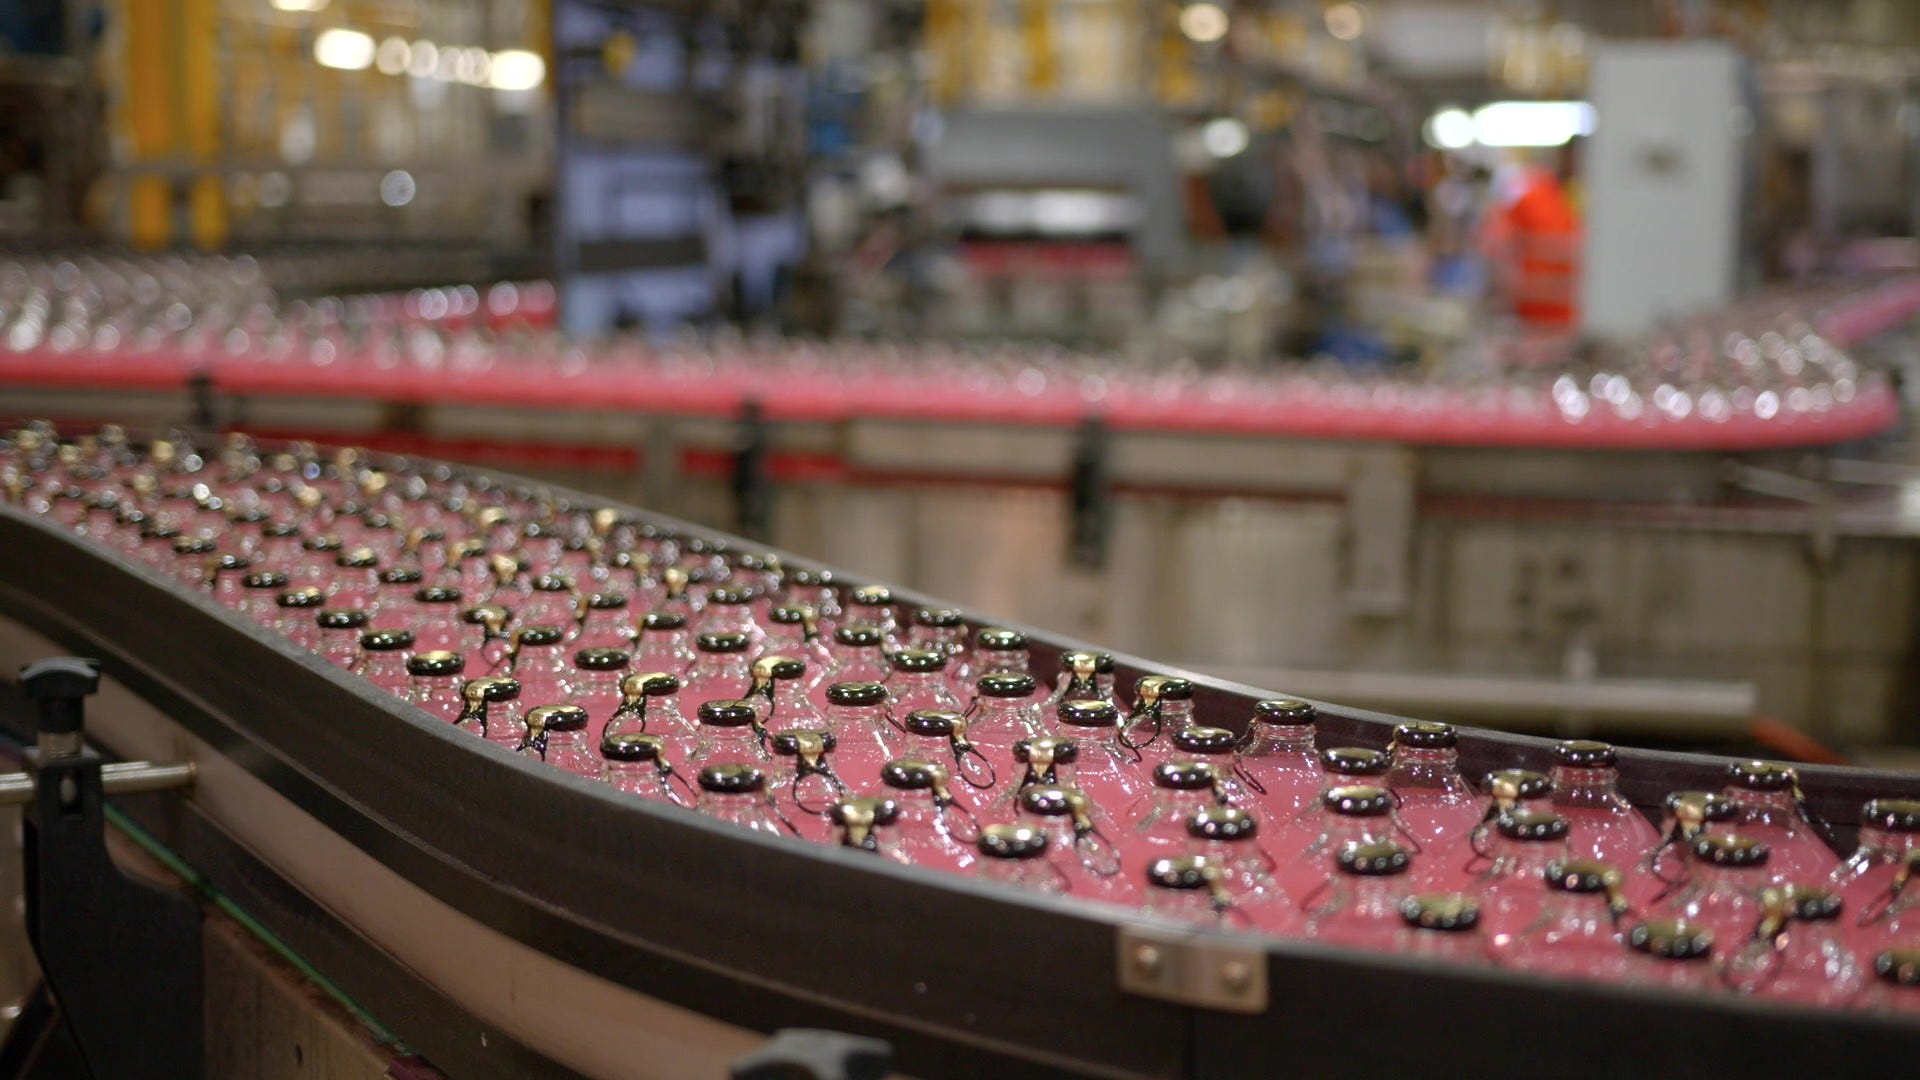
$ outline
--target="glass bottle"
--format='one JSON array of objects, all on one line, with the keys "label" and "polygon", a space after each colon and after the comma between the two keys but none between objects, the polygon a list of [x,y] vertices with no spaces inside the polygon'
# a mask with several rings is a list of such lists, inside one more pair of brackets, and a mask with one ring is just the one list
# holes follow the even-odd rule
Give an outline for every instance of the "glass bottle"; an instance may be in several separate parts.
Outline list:
[{"label": "glass bottle", "polygon": [[699,700],[742,699],[750,689],[752,681],[749,659],[750,640],[746,634],[737,632],[701,633],[695,640],[696,657],[685,681],[689,695]]},{"label": "glass bottle", "polygon": [[518,703],[521,696],[521,687],[517,681],[508,676],[484,676],[468,680],[462,688],[463,707],[455,721],[456,726],[480,738],[509,750],[517,750],[526,739],[525,727]]},{"label": "glass bottle", "polygon": [[277,598],[287,589],[288,579],[285,573],[278,571],[256,571],[246,574],[241,581],[242,588],[240,610],[263,627],[272,628],[277,622]]},{"label": "glass bottle", "polygon": [[699,791],[697,809],[722,821],[755,831],[776,835],[794,835],[793,828],[774,807],[765,790],[766,776],[760,767],[741,761],[731,761],[701,766],[697,775]]},{"label": "glass bottle", "polygon": [[1760,897],[1761,919],[1747,938],[1730,949],[1722,980],[1737,991],[1758,996],[1831,1007],[1852,1004],[1867,989],[1868,975],[1841,933],[1839,919],[1844,904],[1838,895],[1821,887],[1773,886],[1763,890]]},{"label": "glass bottle", "polygon": [[1544,876],[1545,890],[1538,917],[1527,926],[1499,934],[1490,943],[1491,956],[1503,966],[1572,978],[1614,981],[1626,979],[1632,959],[1623,947],[1622,921],[1630,911],[1622,890],[1624,878],[1614,866],[1588,859],[1555,859],[1547,865]]},{"label": "glass bottle", "polygon": [[900,817],[898,807],[892,800],[879,797],[852,797],[832,804],[828,815],[830,822],[838,831],[838,846],[869,852],[897,862],[908,862],[890,831]]},{"label": "glass bottle", "polygon": [[1840,863],[1807,815],[1799,790],[1797,774],[1789,767],[1762,761],[1749,761],[1730,764],[1725,795],[1734,802],[1738,812],[1732,827],[1738,834],[1763,843],[1770,853],[1767,862],[1773,882],[1781,884],[1816,884],[1827,880]]},{"label": "glass bottle", "polygon": [[1187,819],[1188,853],[1201,856],[1220,871],[1219,883],[1250,925],[1269,932],[1283,932],[1293,929],[1297,914],[1275,877],[1277,862],[1260,841],[1260,820],[1239,807],[1219,805],[1202,808]]},{"label": "glass bottle", "polygon": [[175,580],[191,588],[205,587],[211,584],[208,561],[216,557],[217,546],[213,540],[197,536],[181,535],[174,538],[171,544],[172,558],[167,570]]},{"label": "glass bottle", "polygon": [[835,580],[831,571],[800,568],[785,572],[786,606],[808,609],[821,635],[831,636],[842,620],[843,613],[835,587]]},{"label": "glass bottle", "polygon": [[886,688],[878,682],[835,682],[826,691],[826,725],[838,741],[837,761],[842,777],[857,789],[867,790],[877,781],[881,767],[897,756],[899,749],[889,717]]},{"label": "glass bottle", "polygon": [[625,593],[610,588],[585,594],[581,601],[583,611],[576,643],[583,647],[616,648],[631,651],[637,636],[628,615],[628,599]]},{"label": "glass bottle", "polygon": [[414,595],[423,584],[423,573],[415,566],[390,566],[379,570],[373,610],[376,618],[383,623],[395,625],[407,625],[413,622]]},{"label": "glass bottle", "polygon": [[1685,883],[1693,868],[1689,851],[1696,836],[1715,831],[1728,832],[1738,812],[1732,801],[1717,793],[1701,791],[1678,791],[1669,794],[1665,801],[1666,810],[1659,842],[1642,857],[1629,884],[1629,895],[1639,906],[1665,901]]},{"label": "glass bottle", "polygon": [[885,654],[883,630],[871,625],[858,623],[843,623],[834,630],[833,644],[828,647],[833,656],[833,665],[827,674],[825,682],[884,682],[890,674]]},{"label": "glass bottle", "polygon": [[1405,897],[1399,907],[1403,924],[1394,951],[1402,954],[1465,964],[1483,963],[1488,957],[1488,947],[1480,928],[1480,911],[1476,901],[1464,894],[1426,893]]},{"label": "glass bottle", "polygon": [[1877,983],[1870,1000],[1877,1011],[1910,1017],[1920,1016],[1920,947],[1909,946],[1889,949],[1875,954],[1873,962]]},{"label": "glass bottle", "polygon": [[811,695],[823,684],[835,660],[821,640],[817,626],[806,609],[792,606],[777,606],[769,609],[766,632],[765,648],[770,652],[793,657],[806,664],[806,674],[802,690]]},{"label": "glass bottle", "polygon": [[800,660],[789,656],[768,654],[755,661],[751,667],[752,681],[745,699],[753,703],[762,712],[763,724],[781,727],[819,728],[825,725],[825,715],[813,703],[808,694],[807,666]]},{"label": "glass bottle", "polygon": [[1075,766],[1080,757],[1080,747],[1074,739],[1040,736],[1018,740],[1014,745],[1012,754],[1015,770],[1011,775],[1015,782],[1004,785],[988,807],[989,816],[999,819],[1010,818],[1015,811],[1020,790],[1030,785],[1050,785],[1071,788],[1078,787]]},{"label": "glass bottle", "polygon": [[702,702],[697,708],[697,741],[689,757],[689,767],[700,770],[710,765],[729,763],[743,763],[765,768],[773,762],[772,754],[766,743],[765,729],[760,727],[757,713],[749,703],[735,699],[715,699]]},{"label": "glass bottle", "polygon": [[342,669],[353,670],[359,663],[359,637],[369,621],[367,612],[357,609],[323,609],[314,617],[320,655]]},{"label": "glass bottle", "polygon": [[1183,855],[1153,859],[1146,866],[1146,887],[1145,907],[1150,913],[1178,922],[1210,929],[1242,929],[1251,923],[1226,885],[1222,868],[1203,855]]},{"label": "glass bottle", "polygon": [[748,639],[750,650],[765,640],[765,632],[759,625],[751,608],[757,594],[751,589],[739,586],[719,586],[709,591],[706,604],[695,627],[697,634],[743,634]]},{"label": "glass bottle", "polygon": [[685,676],[696,658],[685,615],[677,612],[652,611],[643,618],[641,637],[633,658],[636,669],[661,671],[678,676]]},{"label": "glass bottle", "polygon": [[901,718],[898,739],[900,757],[940,763],[975,791],[992,790],[1000,780],[994,766],[973,745],[968,737],[969,721],[962,714],[946,710],[920,710]]},{"label": "glass bottle", "polygon": [[1236,777],[1234,769],[1240,736],[1229,730],[1191,724],[1165,735],[1161,741],[1168,743],[1172,756],[1186,760],[1203,761],[1213,766],[1221,784],[1221,790],[1228,801],[1249,809],[1256,805],[1251,793]]},{"label": "glass bottle", "polygon": [[1042,829],[1020,823],[1002,823],[983,826],[977,846],[979,872],[983,878],[1042,893],[1059,894],[1069,891],[1069,881],[1049,855],[1047,833]]},{"label": "glass bottle", "polygon": [[1114,694],[1115,664],[1110,654],[1100,652],[1072,651],[1061,654],[1059,676],[1051,692],[1044,703],[1048,712],[1061,701],[1072,699],[1101,699],[1113,701],[1118,709],[1119,704]]},{"label": "glass bottle", "polygon": [[1473,888],[1480,905],[1483,926],[1494,940],[1522,931],[1539,917],[1546,897],[1545,874],[1549,863],[1568,858],[1569,825],[1563,817],[1552,811],[1516,809],[1499,816],[1485,852],[1479,857],[1484,865]]},{"label": "glass bottle", "polygon": [[630,734],[648,734],[664,740],[670,751],[679,756],[690,756],[699,737],[693,723],[686,718],[677,701],[681,684],[678,677],[666,672],[643,672],[628,673],[621,681],[621,702],[608,721],[603,737]]},{"label": "glass bottle", "polygon": [[1120,741],[1120,712],[1112,702],[1098,699],[1071,699],[1059,703],[1053,712],[1055,735],[1069,739],[1080,748],[1074,783],[1083,788],[1100,805],[1123,809],[1132,805],[1151,788],[1150,773],[1143,769],[1141,754]]},{"label": "glass bottle", "polygon": [[526,714],[527,735],[519,751],[570,773],[591,779],[602,779],[605,773],[595,744],[587,736],[589,719],[585,710],[573,705],[556,704],[536,707]]},{"label": "glass bottle", "polygon": [[1193,724],[1193,686],[1189,680],[1177,677],[1150,675],[1136,680],[1134,705],[1120,731],[1123,743],[1141,750],[1149,767],[1175,754],[1167,737]]},{"label": "glass bottle", "polygon": [[418,645],[424,649],[464,652],[471,650],[477,658],[482,641],[468,639],[477,637],[461,619],[462,594],[456,588],[429,585],[417,588],[412,597],[417,615],[413,627]]},{"label": "glass bottle", "polygon": [[362,632],[359,639],[360,657],[353,671],[379,688],[404,697],[408,678],[405,661],[413,646],[413,637],[410,631],[402,629],[367,629]]},{"label": "glass bottle", "polygon": [[770,797],[803,837],[818,841],[826,840],[829,832],[829,814],[836,803],[852,796],[853,792],[835,771],[830,756],[838,744],[831,731],[812,729],[788,729],[773,732],[767,742],[776,759],[768,787]]},{"label": "glass bottle", "polygon": [[[1385,794],[1384,778],[1391,765],[1391,760],[1385,752],[1359,747],[1332,747],[1319,752],[1320,786],[1315,798],[1290,824],[1300,832],[1294,843],[1307,847],[1323,832],[1324,797],[1335,788],[1358,786],[1378,787]],[[1393,797],[1388,792],[1389,807]]]},{"label": "glass bottle", "polygon": [[1016,821],[1047,833],[1049,856],[1074,895],[1116,902],[1127,902],[1137,893],[1137,886],[1124,876],[1121,852],[1093,820],[1090,803],[1080,790],[1036,784],[1021,790]]},{"label": "glass bottle", "polygon": [[1489,772],[1480,786],[1488,798],[1480,819],[1465,836],[1450,835],[1429,848],[1424,859],[1423,877],[1428,887],[1439,889],[1466,889],[1477,875],[1481,854],[1486,851],[1496,823],[1502,815],[1517,809],[1550,810],[1551,780],[1544,774],[1525,769],[1511,768]]},{"label": "glass bottle", "polygon": [[557,701],[564,697],[572,669],[563,641],[563,632],[559,627],[539,624],[524,624],[514,632],[512,645],[506,659],[505,670],[519,680],[530,700]]},{"label": "glass bottle", "polygon": [[[908,643],[910,647],[940,652],[947,657],[946,675],[950,679],[960,670],[970,667],[968,639],[963,613],[957,609],[923,607],[915,610]],[[962,690],[969,687],[971,683],[959,683],[949,689]]]},{"label": "glass bottle", "polygon": [[1587,740],[1568,740],[1557,743],[1551,776],[1553,808],[1568,820],[1571,830],[1569,845],[1574,854],[1621,867],[1631,867],[1660,841],[1656,828],[1618,790],[1617,754],[1610,744]]},{"label": "glass bottle", "polygon": [[1639,923],[1629,929],[1625,936],[1630,958],[1628,976],[1633,982],[1693,992],[1709,992],[1719,985],[1710,959],[1715,949],[1715,934],[1713,930],[1679,919],[1661,919]]},{"label": "glass bottle", "polygon": [[493,604],[481,604],[465,608],[460,613],[460,630],[463,654],[476,658],[485,671],[493,671],[505,664],[511,649],[511,638],[506,628],[511,620],[511,615],[507,608]]},{"label": "glass bottle", "polygon": [[1294,836],[1306,835],[1307,839],[1290,863],[1278,872],[1282,887],[1293,897],[1301,898],[1327,882],[1333,870],[1331,858],[1344,848],[1393,839],[1392,796],[1386,789],[1372,785],[1356,784],[1328,788],[1319,797],[1317,811],[1308,817],[1306,828],[1294,830]]},{"label": "glass bottle", "polygon": [[1887,881],[1883,891],[1866,902],[1855,921],[1855,940],[1869,951],[1903,945],[1911,941],[1920,942],[1920,887],[1914,887],[1915,878],[1920,878],[1920,849],[1905,854],[1901,864]]},{"label": "glass bottle", "polygon": [[632,732],[628,733],[610,733],[603,737],[600,748],[606,781],[617,790],[659,802],[691,808],[695,801],[695,792],[670,762],[665,741],[656,735]]},{"label": "glass bottle", "polygon": [[[1429,722],[1410,722],[1397,725],[1389,751],[1392,763],[1384,784],[1397,796],[1399,821],[1411,835],[1416,853],[1448,838],[1466,836],[1483,815],[1478,799],[1460,771],[1455,730],[1448,724]],[[1483,923],[1494,914],[1482,907]]]},{"label": "glass bottle", "polygon": [[289,572],[292,582],[302,587],[317,587],[330,593],[335,573],[335,561],[344,550],[344,544],[339,535],[324,533],[306,535],[300,543],[305,554]]},{"label": "glass bottle", "polygon": [[981,676],[994,673],[1030,674],[1027,638],[1022,632],[1005,628],[990,627],[979,630],[975,635],[973,649],[962,652],[950,665],[948,675],[956,694],[964,695],[971,690]]},{"label": "glass bottle", "polygon": [[1663,914],[1705,928],[1723,945],[1738,942],[1760,921],[1760,891],[1773,881],[1768,867],[1770,852],[1764,843],[1742,835],[1706,833],[1695,837],[1689,849],[1691,866],[1686,883],[1660,906]]},{"label": "glass bottle", "polygon": [[326,586],[330,603],[337,607],[362,609],[370,612],[376,609],[378,590],[378,557],[370,548],[358,547],[340,552],[335,558],[333,571]]},{"label": "glass bottle", "polygon": [[1848,910],[1865,915],[1882,901],[1911,851],[1920,849],[1920,800],[1884,798],[1867,801],[1862,808],[1856,849],[1830,877],[1828,885],[1837,892]]},{"label": "glass bottle", "polygon": [[590,718],[589,740],[598,742],[607,723],[623,702],[622,682],[628,673],[631,658],[625,650],[609,647],[590,647],[575,650],[573,670],[562,687],[566,702],[579,706],[587,711]]},{"label": "glass bottle", "polygon": [[317,651],[320,643],[320,631],[315,619],[325,601],[324,593],[317,588],[307,587],[283,591],[276,599],[278,615],[273,626],[277,631],[297,646]]},{"label": "glass bottle", "polygon": [[1270,699],[1257,702],[1239,747],[1234,769],[1235,777],[1254,794],[1260,808],[1272,823],[1292,823],[1313,804],[1323,784],[1315,746],[1317,710],[1312,704],[1292,699]]},{"label": "glass bottle", "polygon": [[1032,701],[1037,687],[1031,675],[997,674],[982,677],[975,685],[975,696],[969,707],[968,739],[1001,777],[1014,775],[1015,766],[1012,760],[1012,746],[1021,739],[1050,733],[1040,728],[1038,710]]},{"label": "glass bottle", "polygon": [[923,709],[958,711],[962,706],[948,686],[945,675],[947,655],[942,651],[913,648],[903,648],[888,655],[890,671],[887,681],[891,708],[896,715]]},{"label": "glass bottle", "polygon": [[1341,847],[1334,857],[1332,877],[1323,876],[1320,884],[1302,899],[1305,918],[1302,929],[1307,938],[1333,944],[1391,952],[1400,942],[1404,921],[1401,912],[1405,878],[1413,857],[1400,845],[1388,839]]},{"label": "glass bottle", "polygon": [[449,722],[456,720],[462,710],[461,679],[465,664],[459,654],[449,651],[433,650],[415,653],[406,660],[406,670],[409,677],[406,700],[432,715]]},{"label": "glass bottle", "polygon": [[1158,764],[1152,771],[1153,790],[1127,809],[1124,820],[1130,822],[1128,847],[1151,859],[1180,854],[1189,847],[1187,824],[1194,814],[1209,807],[1226,804],[1225,794],[1217,771],[1211,764],[1173,758]]},{"label": "glass bottle", "polygon": [[884,647],[889,652],[905,646],[900,634],[891,589],[880,585],[869,585],[853,589],[848,595],[843,624],[860,624],[873,627],[879,631]]},{"label": "glass bottle", "polygon": [[208,556],[204,569],[205,583],[217,601],[227,607],[238,609],[244,606],[244,588],[242,584],[250,569],[250,561],[243,556],[230,553],[218,553]]},{"label": "glass bottle", "polygon": [[901,812],[895,833],[903,856],[910,864],[966,871],[976,861],[978,840],[982,830],[977,817],[954,795],[946,769],[939,763],[903,757],[889,762],[880,770],[881,794],[895,803]]}]

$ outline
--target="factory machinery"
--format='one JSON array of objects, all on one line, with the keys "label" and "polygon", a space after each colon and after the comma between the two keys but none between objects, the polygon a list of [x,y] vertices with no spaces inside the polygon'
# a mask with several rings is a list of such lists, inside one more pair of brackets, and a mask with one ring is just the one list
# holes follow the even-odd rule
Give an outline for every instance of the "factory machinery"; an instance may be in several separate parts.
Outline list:
[{"label": "factory machinery", "polygon": [[[1249,371],[1035,348],[737,338],[576,342],[556,333],[553,290],[539,282],[323,298],[302,260],[74,256],[13,259],[5,294],[5,413],[167,425],[181,420],[489,463],[706,521],[1022,619],[1233,678],[1454,719],[1726,744],[1770,717],[1839,745],[1891,743],[1910,735],[1914,525],[1898,423],[1915,281],[1899,275],[1776,289],[1599,352],[1541,339],[1490,340],[1473,365],[1419,376],[1360,375],[1308,365]],[[1864,618],[1844,597],[1877,597]]]},{"label": "factory machinery", "polygon": [[39,425],[15,430],[0,447],[1,653],[24,668],[8,718],[31,749],[5,788],[27,802],[27,925],[59,1006],[97,1075],[193,1075],[258,1019],[223,1009],[199,1026],[199,908],[121,879],[100,844],[106,820],[280,946],[405,1048],[411,1075],[770,1075],[800,1059],[810,1075],[1379,1075],[1541,1060],[1570,1075],[1874,1070],[1920,1049],[1920,941],[1908,876],[1919,868],[1920,784],[1908,775],[1550,742],[1290,698],[1060,638],[659,515],[499,473],[362,451]]}]

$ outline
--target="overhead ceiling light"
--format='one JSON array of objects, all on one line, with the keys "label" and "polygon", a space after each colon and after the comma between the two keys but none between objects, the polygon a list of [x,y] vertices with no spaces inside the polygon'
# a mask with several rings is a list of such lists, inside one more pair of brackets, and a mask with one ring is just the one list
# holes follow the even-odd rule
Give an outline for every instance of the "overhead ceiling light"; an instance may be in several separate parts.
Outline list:
[{"label": "overhead ceiling light", "polygon": [[1365,27],[1365,11],[1359,4],[1350,2],[1340,2],[1327,7],[1324,13],[1324,22],[1328,33],[1334,38],[1344,41],[1353,41],[1361,36]]},{"label": "overhead ceiling light", "polygon": [[1224,38],[1229,28],[1229,18],[1225,10],[1215,3],[1201,2],[1190,4],[1183,8],[1179,16],[1179,27],[1184,35],[1195,42],[1205,44],[1216,42]]},{"label": "overhead ceiling light", "polygon": [[526,50],[501,50],[491,54],[491,69],[489,75],[489,84],[496,90],[521,91],[535,89],[545,80],[546,67],[543,59],[536,53]]},{"label": "overhead ceiling light", "polygon": [[375,62],[379,71],[384,74],[394,76],[402,74],[406,71],[411,57],[411,49],[406,40],[396,36],[386,38],[380,42],[376,51]]},{"label": "overhead ceiling light", "polygon": [[322,11],[328,6],[329,0],[271,0],[272,7],[279,11],[299,13],[312,13]]},{"label": "overhead ceiling light", "polygon": [[1451,107],[1437,111],[1427,121],[1424,134],[1428,143],[1440,149],[1461,150],[1471,146],[1475,139],[1475,126],[1473,117],[1463,109]]},{"label": "overhead ceiling light", "polygon": [[1202,146],[1214,157],[1222,159],[1234,157],[1244,151],[1250,143],[1250,136],[1246,124],[1236,118],[1227,117],[1211,120],[1204,125],[1201,132]]},{"label": "overhead ceiling light", "polygon": [[353,71],[365,70],[373,65],[376,54],[376,46],[372,37],[362,32],[346,29],[334,28],[323,31],[314,39],[313,54],[316,62],[325,67]]},{"label": "overhead ceiling light", "polygon": [[1591,134],[1595,128],[1595,111],[1590,103],[1578,101],[1507,101],[1488,104],[1475,111],[1472,118],[1475,142],[1491,147],[1554,147],[1564,145],[1574,137]]}]

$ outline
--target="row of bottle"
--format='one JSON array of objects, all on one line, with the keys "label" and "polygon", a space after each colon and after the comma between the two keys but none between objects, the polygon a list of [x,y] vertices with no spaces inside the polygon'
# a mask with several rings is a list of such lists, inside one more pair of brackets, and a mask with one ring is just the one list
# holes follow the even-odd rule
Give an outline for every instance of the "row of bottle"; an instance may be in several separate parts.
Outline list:
[{"label": "row of bottle", "polygon": [[[825,572],[784,570],[774,558],[513,492],[465,485],[450,474],[390,477],[355,456],[258,458],[238,443],[213,463],[164,441],[139,456],[118,436],[63,444],[31,429],[10,439],[0,470],[9,498],[179,578],[475,735],[642,796],[693,807],[754,827],[853,844],[891,857],[1278,933],[1338,937],[1327,911],[1386,910],[1360,892],[1443,898],[1490,941],[1487,956],[1531,955],[1513,944],[1548,922],[1556,864],[1613,866],[1609,903],[1717,934],[1721,970],[1778,910],[1859,913],[1841,940],[1876,957],[1919,933],[1903,859],[1920,820],[1911,803],[1871,803],[1861,850],[1841,868],[1804,814],[1790,770],[1758,762],[1733,766],[1726,794],[1676,794],[1659,833],[1619,795],[1613,750],[1599,743],[1562,743],[1550,776],[1511,768],[1487,775],[1477,793],[1460,771],[1453,729],[1441,724],[1402,724],[1386,750],[1317,746],[1313,707],[1284,699],[1258,703],[1241,734],[1196,723],[1191,682],[1166,675],[1138,679],[1130,708],[1117,701],[1111,657],[1069,652],[1051,689],[1034,680],[1023,635],[994,627],[969,634],[961,612],[921,607],[904,618],[884,588],[839,589]],[[637,618],[627,590],[648,598]]]}]

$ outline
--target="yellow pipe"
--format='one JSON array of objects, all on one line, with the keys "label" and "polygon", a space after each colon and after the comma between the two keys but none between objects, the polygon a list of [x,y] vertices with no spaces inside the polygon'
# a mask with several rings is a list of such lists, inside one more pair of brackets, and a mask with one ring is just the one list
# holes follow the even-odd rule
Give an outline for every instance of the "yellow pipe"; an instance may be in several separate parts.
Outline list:
[{"label": "yellow pipe", "polygon": [[179,50],[181,100],[186,156],[202,172],[191,181],[189,204],[193,242],[205,250],[224,246],[228,237],[228,209],[223,179],[211,169],[217,165],[221,146],[221,128],[218,57],[216,47],[218,0],[178,0],[181,17],[181,34]]},{"label": "yellow pipe", "polygon": [[[133,165],[165,157],[172,147],[174,135],[170,73],[171,5],[162,0],[125,0],[120,9],[125,27],[123,100],[127,140]],[[169,180],[158,175],[134,178],[128,188],[128,235],[135,247],[146,249],[163,247],[171,240],[172,196]]]}]

